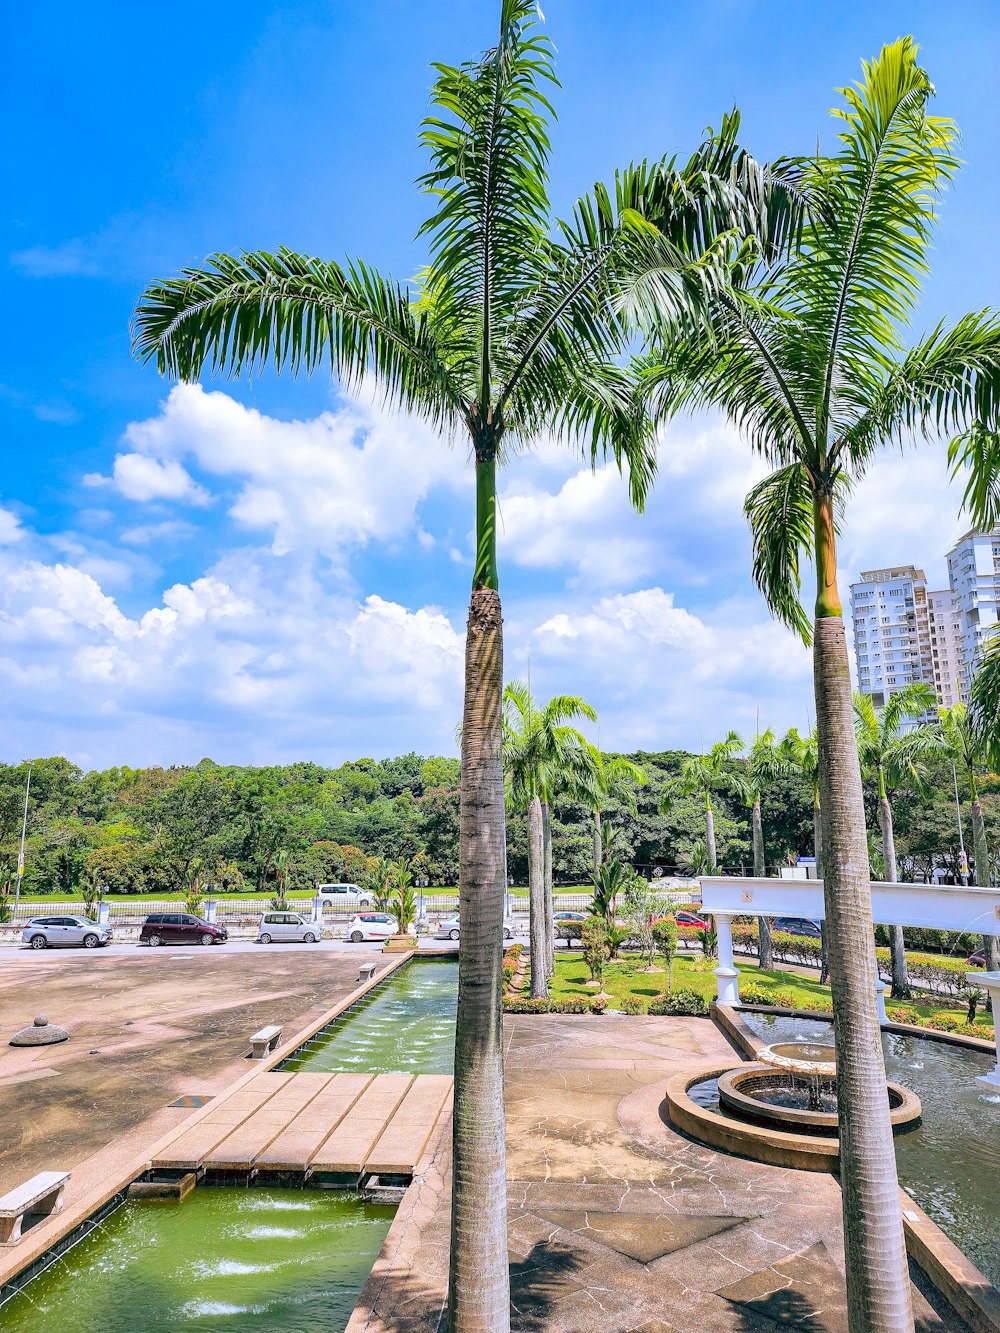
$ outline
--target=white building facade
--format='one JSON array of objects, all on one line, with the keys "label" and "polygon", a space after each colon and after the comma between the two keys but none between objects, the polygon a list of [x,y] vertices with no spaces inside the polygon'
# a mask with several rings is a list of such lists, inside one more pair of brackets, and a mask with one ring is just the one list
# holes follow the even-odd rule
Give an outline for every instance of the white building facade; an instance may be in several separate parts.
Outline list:
[{"label": "white building facade", "polygon": [[858,686],[862,692],[871,695],[876,707],[883,707],[894,693],[916,681],[934,685],[934,665],[926,579],[923,571],[910,565],[863,572],[860,581],[850,585],[851,606]]},{"label": "white building facade", "polygon": [[940,706],[949,707],[963,700],[961,622],[958,608],[951,588],[927,592],[928,617],[933,671],[933,683]]},{"label": "white building facade", "polygon": [[961,657],[961,697],[967,698],[973,676],[982,656],[983,642],[1000,622],[1000,526],[989,532],[970,531],[961,538],[947,555],[950,584],[957,612]]}]

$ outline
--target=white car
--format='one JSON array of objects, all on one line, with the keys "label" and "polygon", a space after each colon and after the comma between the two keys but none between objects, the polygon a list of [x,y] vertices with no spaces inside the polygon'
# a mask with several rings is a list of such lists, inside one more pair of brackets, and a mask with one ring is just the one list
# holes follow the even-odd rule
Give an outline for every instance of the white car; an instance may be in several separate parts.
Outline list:
[{"label": "white car", "polygon": [[[358,943],[365,941],[383,941],[398,933],[398,925],[396,916],[387,913],[369,912],[356,915],[347,928],[346,937],[350,942]],[[416,928],[412,923],[408,930],[409,934],[416,936]]]},{"label": "white car", "polygon": [[317,884],[317,895],[322,898],[324,904],[344,910],[360,907],[365,908],[371,907],[373,899],[371,894],[355,884],[349,883]]},{"label": "white car", "polygon": [[293,912],[267,912],[260,919],[256,943],[267,944],[274,942],[291,942],[316,943],[320,937],[322,927]]},{"label": "white car", "polygon": [[[434,938],[442,940],[446,939],[454,941],[460,939],[460,924],[459,917],[457,913],[439,921],[435,931]],[[503,939],[512,939],[516,928],[513,918],[509,917],[504,920],[503,927]]]}]

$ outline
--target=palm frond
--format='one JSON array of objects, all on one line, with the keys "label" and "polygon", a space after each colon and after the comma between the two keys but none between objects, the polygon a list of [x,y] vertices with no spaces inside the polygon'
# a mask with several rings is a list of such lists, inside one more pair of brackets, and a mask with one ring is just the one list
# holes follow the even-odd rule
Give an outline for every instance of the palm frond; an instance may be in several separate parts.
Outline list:
[{"label": "palm frond", "polygon": [[440,424],[452,427],[467,409],[456,391],[426,317],[414,312],[408,291],[360,261],[345,267],[282,249],[273,254],[261,251],[234,256],[214,254],[204,269],[185,269],[175,278],[151,285],[141,297],[133,319],[133,351],[142,360],[154,359],[161,373],[189,380],[197,378],[206,367],[213,373],[242,374],[270,366],[278,371],[311,372],[325,364],[347,387],[356,387],[367,373],[373,375],[390,401],[421,412]]},{"label": "palm frond", "polygon": [[885,350],[899,346],[899,329],[916,303],[938,195],[958,164],[954,151],[956,132],[951,121],[927,114],[927,101],[934,91],[924,69],[917,62],[917,47],[908,36],[884,47],[875,61],[864,62],[862,82],[840,91],[845,103],[832,112],[842,124],[838,154],[817,161],[810,186],[821,205],[812,212],[804,230],[802,252],[782,273],[779,284],[783,305],[807,310],[815,345],[803,349],[804,356],[821,370],[816,411],[820,434],[837,439],[843,421],[852,419]]},{"label": "palm frond", "polygon": [[974,422],[967,430],[953,440],[949,447],[949,459],[955,477],[966,476],[963,504],[977,527],[988,530],[1000,525],[1000,432]]},{"label": "palm frond", "polygon": [[811,555],[814,540],[812,495],[803,465],[796,463],[777,470],[752,489],[745,503],[745,511],[751,530],[753,549],[753,577],[773,615],[798,633],[806,645],[811,641],[810,623],[799,597],[801,586],[800,560],[803,552]]},{"label": "palm frond", "polygon": [[975,749],[996,771],[1000,771],[1000,630],[995,629],[983,644],[983,657],[974,675],[970,692],[969,725]]},{"label": "palm frond", "polygon": [[429,237],[432,272],[453,305],[475,314],[479,324],[479,354],[474,398],[484,406],[491,400],[494,382],[493,347],[496,326],[510,314],[543,272],[548,206],[547,192],[548,120],[555,115],[543,91],[544,84],[555,84],[551,43],[537,31],[537,8],[533,0],[503,0],[497,46],[462,66],[436,65],[437,77],[431,96],[431,112],[422,125],[421,140],[432,162],[419,183],[438,203],[418,233]]}]

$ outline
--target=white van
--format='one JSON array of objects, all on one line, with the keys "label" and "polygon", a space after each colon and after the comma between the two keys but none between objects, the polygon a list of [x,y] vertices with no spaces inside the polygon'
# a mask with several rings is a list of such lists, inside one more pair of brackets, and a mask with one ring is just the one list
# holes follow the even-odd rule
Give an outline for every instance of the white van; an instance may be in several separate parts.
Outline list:
[{"label": "white van", "polygon": [[256,943],[267,944],[274,942],[293,942],[316,943],[320,937],[321,927],[294,912],[275,912],[266,912],[260,919]]},{"label": "white van", "polygon": [[317,884],[317,895],[323,899],[324,905],[329,905],[336,909],[348,910],[359,907],[366,908],[371,907],[373,900],[371,893],[352,883]]}]

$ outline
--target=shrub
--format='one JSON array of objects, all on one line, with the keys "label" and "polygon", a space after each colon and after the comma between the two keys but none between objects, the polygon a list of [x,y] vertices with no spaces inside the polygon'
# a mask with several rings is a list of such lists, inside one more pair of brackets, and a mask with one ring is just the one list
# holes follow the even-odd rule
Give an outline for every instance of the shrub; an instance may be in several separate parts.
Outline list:
[{"label": "shrub", "polygon": [[642,1014],[646,1012],[646,1005],[640,997],[632,995],[628,995],[620,1002],[620,1008],[625,1014],[634,1015]]},{"label": "shrub", "polygon": [[608,1006],[608,1000],[606,996],[598,995],[591,1000],[589,1008],[591,1013],[599,1015],[604,1013]]},{"label": "shrub", "polygon": [[508,946],[503,955],[502,964],[502,991],[505,995],[509,991],[520,964],[520,960],[524,945],[518,942]]},{"label": "shrub", "polygon": [[592,982],[603,983],[603,968],[607,953],[605,934],[605,923],[603,918],[594,916],[586,920],[582,927],[582,944],[584,960],[587,964]]},{"label": "shrub", "polygon": [[921,1021],[921,1017],[917,1010],[909,1006],[902,1005],[886,1009],[887,1016],[892,1022],[915,1025],[918,1025]]},{"label": "shrub", "polygon": [[676,1015],[707,1016],[709,1011],[708,1000],[698,992],[684,989],[654,998],[647,1011],[652,1015]]},{"label": "shrub", "polygon": [[503,1000],[503,1008],[505,1012],[517,1014],[544,1013],[559,1013],[580,1014],[587,1013],[589,1006],[588,1001],[583,998],[572,998],[563,1000],[541,999],[532,999],[517,997],[510,997]]},{"label": "shrub", "polygon": [[740,1002],[747,1005],[770,1005],[774,1003],[772,990],[762,985],[754,982],[740,984]]}]

